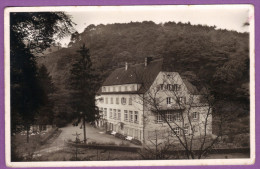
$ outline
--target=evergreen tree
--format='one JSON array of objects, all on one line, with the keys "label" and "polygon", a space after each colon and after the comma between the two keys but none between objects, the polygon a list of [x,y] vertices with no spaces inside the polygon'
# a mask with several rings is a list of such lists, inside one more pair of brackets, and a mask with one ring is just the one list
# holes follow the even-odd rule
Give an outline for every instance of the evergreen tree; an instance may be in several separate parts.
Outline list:
[{"label": "evergreen tree", "polygon": [[86,137],[85,122],[92,122],[99,118],[99,112],[95,104],[95,95],[98,88],[98,77],[93,68],[92,69],[92,64],[89,53],[89,49],[86,48],[84,43],[77,52],[81,55],[80,56],[72,66],[71,73],[71,86],[73,90],[72,95],[73,99],[72,103],[74,110],[78,113],[78,117],[82,118],[83,122],[84,136],[84,143],[86,143]]},{"label": "evergreen tree", "polygon": [[40,87],[43,90],[41,98],[42,98],[42,104],[37,115],[36,119],[37,119],[36,123],[39,125],[53,124],[54,114],[53,109],[54,105],[54,101],[51,100],[51,96],[55,91],[56,89],[52,81],[52,77],[49,74],[46,67],[43,65],[41,65],[38,71],[38,79]]}]

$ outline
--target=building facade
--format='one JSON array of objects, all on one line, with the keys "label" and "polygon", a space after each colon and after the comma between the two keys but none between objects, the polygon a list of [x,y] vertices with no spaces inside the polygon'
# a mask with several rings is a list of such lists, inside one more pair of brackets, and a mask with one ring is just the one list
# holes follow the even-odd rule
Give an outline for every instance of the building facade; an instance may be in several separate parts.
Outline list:
[{"label": "building facade", "polygon": [[212,133],[212,119],[211,110],[207,103],[202,101],[202,90],[200,91],[185,78],[181,76],[178,72],[174,72],[164,71],[163,63],[162,59],[152,61],[152,58],[146,58],[144,64],[130,65],[126,64],[124,68],[120,68],[113,71],[104,82],[96,97],[101,116],[97,126],[105,128],[108,131],[114,131],[122,134],[126,136],[130,136],[141,141],[143,144],[155,138],[162,139],[169,137],[179,136],[180,134],[200,136],[203,132],[210,136]]}]

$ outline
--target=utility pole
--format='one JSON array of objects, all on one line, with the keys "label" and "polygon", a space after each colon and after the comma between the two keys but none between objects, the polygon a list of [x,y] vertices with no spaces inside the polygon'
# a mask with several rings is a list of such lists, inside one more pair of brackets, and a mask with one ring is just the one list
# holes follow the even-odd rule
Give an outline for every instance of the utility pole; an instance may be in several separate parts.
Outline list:
[{"label": "utility pole", "polygon": [[83,121],[83,134],[84,138],[83,141],[85,145],[86,143],[86,129],[85,120],[86,122],[85,118],[85,114],[82,112],[79,113],[81,114]]},{"label": "utility pole", "polygon": [[83,139],[85,145],[86,143],[86,132],[85,119],[85,115],[83,115],[83,127],[84,137],[84,141]]}]

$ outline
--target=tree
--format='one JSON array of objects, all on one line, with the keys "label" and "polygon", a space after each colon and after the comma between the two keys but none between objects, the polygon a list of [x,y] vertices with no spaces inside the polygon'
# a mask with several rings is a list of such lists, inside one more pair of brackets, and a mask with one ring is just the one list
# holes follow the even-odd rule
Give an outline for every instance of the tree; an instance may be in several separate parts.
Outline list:
[{"label": "tree", "polygon": [[143,159],[148,160],[157,160],[162,159],[160,160],[173,159],[180,159],[180,154],[178,153],[170,154],[169,152],[174,148],[174,144],[172,140],[171,141],[170,136],[169,134],[165,135],[160,132],[159,130],[155,130],[154,133],[154,135],[148,139],[149,143],[150,144],[143,145],[142,149],[139,151],[138,152],[138,153]]},{"label": "tree", "polygon": [[89,53],[89,49],[86,48],[84,43],[77,52],[79,53],[80,57],[76,59],[76,62],[72,65],[71,74],[70,81],[71,79],[71,84],[70,84],[73,91],[72,94],[72,105],[74,109],[78,114],[78,117],[83,120],[84,139],[84,143],[86,143],[86,131],[85,122],[92,122],[99,118],[99,112],[97,107],[96,106],[95,101],[96,103],[95,96],[96,92],[99,86],[98,83],[98,77],[93,68],[92,69],[92,64],[91,59]]},{"label": "tree", "polygon": [[27,131],[27,142],[29,142],[29,127],[34,123],[36,114],[37,114],[40,107],[44,103],[42,95],[43,91],[39,83],[36,62],[36,55],[51,46],[56,39],[64,37],[72,31],[72,22],[66,14],[62,12],[31,12],[27,13],[21,12],[10,13],[10,44],[11,76],[11,121],[12,131],[15,131],[16,125],[24,125]]},{"label": "tree", "polygon": [[[158,129],[155,134],[159,132],[162,136],[160,140],[155,136],[156,145],[165,142],[164,138],[171,139],[167,142],[172,144],[172,147],[180,147],[185,153],[186,158],[189,159],[201,158],[207,155],[210,151],[219,141],[223,133],[222,127],[225,119],[225,114],[219,114],[214,118],[218,131],[212,136],[212,119],[214,107],[214,98],[206,87],[201,88],[199,91],[192,86],[186,79],[175,72],[173,73],[165,73],[163,72],[157,76],[163,77],[157,81],[149,88],[145,94],[141,94],[133,100],[141,100],[140,103],[146,106],[145,112],[147,112],[144,117],[144,125],[147,125],[156,123],[164,125],[164,124],[168,127],[163,130]],[[139,77],[142,82],[147,81],[146,77]],[[164,137],[170,134],[170,138]]]},{"label": "tree", "polygon": [[[16,46],[15,52],[11,50],[11,109],[11,117],[12,131],[15,131],[16,125],[24,125],[27,131],[27,142],[29,142],[29,133],[30,125],[33,124],[35,115],[43,102],[42,95],[43,91],[40,87],[39,82],[37,78],[37,69],[36,65],[35,58],[30,52],[28,48],[25,48],[22,43]],[[20,116],[22,121],[16,121],[17,116]]]},{"label": "tree", "polygon": [[51,96],[55,91],[56,89],[52,81],[52,78],[48,72],[46,67],[43,65],[41,65],[38,71],[38,79],[40,87],[43,91],[42,96],[41,94],[42,102],[42,103],[39,109],[38,113],[36,117],[36,123],[39,124],[44,125],[49,124],[53,124],[54,114],[53,108],[54,106],[54,102],[51,97]]}]

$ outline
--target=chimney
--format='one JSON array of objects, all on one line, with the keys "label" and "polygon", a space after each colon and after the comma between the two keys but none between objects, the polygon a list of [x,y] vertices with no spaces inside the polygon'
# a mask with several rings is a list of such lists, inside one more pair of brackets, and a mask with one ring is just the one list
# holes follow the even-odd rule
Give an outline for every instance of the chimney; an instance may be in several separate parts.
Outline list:
[{"label": "chimney", "polygon": [[152,60],[152,57],[146,57],[145,60],[145,67],[147,67]]},{"label": "chimney", "polygon": [[129,69],[128,68],[128,64],[129,63],[125,62],[125,70]]}]

